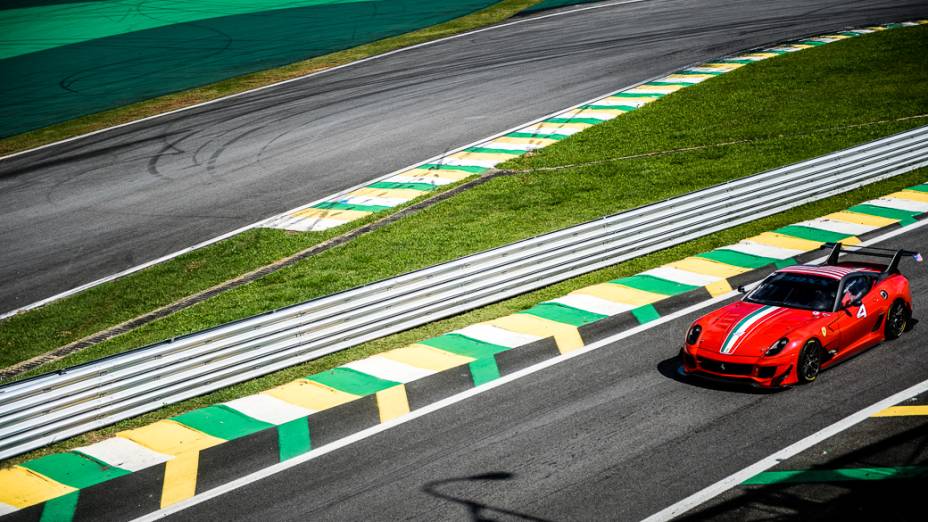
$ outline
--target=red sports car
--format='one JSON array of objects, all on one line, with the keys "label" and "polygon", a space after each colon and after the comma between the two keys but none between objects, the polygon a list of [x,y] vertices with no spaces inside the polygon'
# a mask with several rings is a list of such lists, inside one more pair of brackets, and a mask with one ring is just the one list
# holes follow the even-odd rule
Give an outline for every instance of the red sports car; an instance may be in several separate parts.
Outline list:
[{"label": "red sports car", "polygon": [[[765,279],[741,300],[714,311],[696,320],[687,332],[681,355],[683,373],[744,382],[760,387],[773,388],[814,381],[822,369],[888,339],[895,339],[906,331],[912,312],[912,303],[908,280],[897,269],[902,256],[921,257],[915,252],[862,247],[842,252],[842,245],[829,245],[833,249],[824,265],[798,265],[778,270]],[[891,258],[889,265],[860,262],[838,261],[842,253]]]}]

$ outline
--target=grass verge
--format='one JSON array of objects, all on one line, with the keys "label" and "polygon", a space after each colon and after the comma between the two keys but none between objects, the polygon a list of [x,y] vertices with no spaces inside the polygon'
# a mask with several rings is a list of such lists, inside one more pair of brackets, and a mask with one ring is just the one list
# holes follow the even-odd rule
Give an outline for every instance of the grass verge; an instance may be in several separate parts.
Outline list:
[{"label": "grass verge", "polygon": [[529,293],[443,320],[383,338],[275,373],[160,409],[93,432],[87,433],[5,461],[2,465],[10,465],[46,455],[93,443],[109,437],[122,430],[135,428],[191,410],[257,393],[272,387],[382,352],[407,345],[476,323],[511,314],[529,308],[539,302],[556,298],[577,289],[610,280],[629,276],[680,259],[730,244],[759,233],[845,209],[858,203],[914,185],[928,181],[928,169],[921,169],[819,202],[809,204],[778,214],[581,276]]},{"label": "grass verge", "polygon": [[435,26],[281,67],[244,75],[185,91],[166,95],[121,107],[89,115],[48,127],[0,139],[0,156],[9,154],[113,126],[171,111],[305,75],[399,49],[454,35],[498,23],[520,13],[541,0],[503,0],[485,9]]}]

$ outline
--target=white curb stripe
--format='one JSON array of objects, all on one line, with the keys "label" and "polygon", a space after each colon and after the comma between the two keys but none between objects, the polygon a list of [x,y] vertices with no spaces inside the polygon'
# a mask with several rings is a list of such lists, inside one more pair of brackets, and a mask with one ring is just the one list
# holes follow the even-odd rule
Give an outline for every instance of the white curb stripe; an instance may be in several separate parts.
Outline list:
[{"label": "white curb stripe", "polygon": [[394,207],[416,198],[412,197],[408,198],[388,198],[368,196],[354,196],[339,199],[338,202],[346,204],[372,206],[381,206]]},{"label": "white curb stripe", "polygon": [[805,252],[801,250],[788,249],[784,248],[765,245],[748,241],[744,241],[734,244],[719,248],[725,250],[729,250],[757,256],[782,260],[789,259]]},{"label": "white curb stripe", "polygon": [[360,372],[385,380],[396,382],[405,383],[426,377],[437,372],[434,371],[409,365],[383,357],[374,356],[368,358],[342,365],[343,368],[348,368]]},{"label": "white curb stripe", "polygon": [[81,453],[113,466],[133,472],[171,460],[174,456],[159,453],[125,438],[116,436],[88,446],[76,448],[72,451]]},{"label": "white curb stripe", "polygon": [[698,287],[706,286],[723,278],[703,274],[699,274],[667,266],[663,266],[641,273],[644,275],[649,275],[670,281]]},{"label": "white curb stripe", "polygon": [[611,316],[619,314],[630,310],[635,307],[626,304],[610,301],[590,295],[580,294],[569,294],[562,297],[555,299],[549,302],[560,303],[575,308],[602,315]]},{"label": "white curb stripe", "polygon": [[541,337],[511,331],[492,325],[479,323],[455,331],[450,333],[459,334],[480,341],[501,346],[512,348],[532,343],[542,339]]},{"label": "white curb stripe", "polygon": [[315,411],[279,399],[270,395],[262,394],[256,394],[227,402],[223,404],[249,417],[275,425],[283,424],[311,414]]},{"label": "white curb stripe", "polygon": [[2,502],[0,502],[0,516],[2,516],[15,512],[19,510],[19,508],[13,506]]},{"label": "white curb stripe", "polygon": [[828,231],[856,236],[877,229],[875,227],[853,223],[832,220],[824,218],[816,218],[816,219],[795,223],[796,226],[803,226]]},{"label": "white curb stripe", "polygon": [[920,202],[912,200],[887,197],[883,197],[863,203],[866,204],[894,209],[922,213],[928,212],[928,203]]}]

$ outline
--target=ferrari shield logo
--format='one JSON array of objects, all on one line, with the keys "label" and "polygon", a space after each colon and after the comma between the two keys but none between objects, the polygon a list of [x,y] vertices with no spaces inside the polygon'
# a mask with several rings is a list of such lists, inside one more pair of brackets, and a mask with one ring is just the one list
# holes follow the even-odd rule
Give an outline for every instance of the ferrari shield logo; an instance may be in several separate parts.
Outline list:
[{"label": "ferrari shield logo", "polygon": [[857,313],[857,318],[863,318],[867,317],[867,312],[865,307],[862,303]]},{"label": "ferrari shield logo", "polygon": [[821,333],[823,337],[826,337],[827,335],[827,329],[824,327],[821,328]]}]

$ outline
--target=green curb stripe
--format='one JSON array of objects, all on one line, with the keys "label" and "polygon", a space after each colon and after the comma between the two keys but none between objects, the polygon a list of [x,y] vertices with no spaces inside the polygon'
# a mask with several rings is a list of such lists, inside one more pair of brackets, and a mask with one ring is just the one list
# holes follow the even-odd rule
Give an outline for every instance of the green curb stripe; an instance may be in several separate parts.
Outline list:
[{"label": "green curb stripe", "polygon": [[911,479],[928,477],[928,466],[901,466],[897,467],[882,467],[864,468],[826,469],[775,471],[769,471],[761,473],[742,483],[742,485],[763,485],[793,483],[811,483],[857,481],[867,481],[893,479]]},{"label": "green curb stripe", "polygon": [[281,462],[308,452],[312,449],[311,444],[311,440],[308,423],[306,418],[299,418],[292,421],[282,424],[277,427],[278,433],[279,457]]},{"label": "green curb stripe", "polygon": [[434,190],[436,186],[430,183],[414,183],[392,182],[383,181],[375,183],[368,186],[368,188],[385,189],[411,189],[426,192]]},{"label": "green curb stripe", "polygon": [[344,392],[360,396],[369,395],[400,384],[399,382],[395,382],[382,379],[348,368],[342,367],[337,367],[327,371],[307,377],[307,379]]},{"label": "green curb stripe", "polygon": [[[441,164],[425,164],[415,168],[417,169],[432,170],[454,170],[472,173],[481,173],[489,169],[487,167],[473,166],[461,166]],[[425,189],[417,188],[417,190],[431,190],[435,187],[433,185],[431,189]],[[388,187],[391,188],[408,188],[406,187]],[[416,187],[407,187],[411,189]],[[373,184],[372,187],[378,184]],[[417,183],[412,185],[418,185]]]},{"label": "green curb stripe", "polygon": [[496,148],[474,147],[470,147],[463,150],[466,152],[484,153],[501,154],[508,154],[512,155],[517,156],[524,154],[527,150],[498,149]]},{"label": "green curb stripe", "polygon": [[828,43],[824,42],[808,40],[802,40],[796,43],[807,45],[816,46],[820,46],[825,45]]},{"label": "green curb stripe", "polygon": [[781,50],[767,49],[762,52],[769,53],[780,55],[788,54],[789,52],[790,51]]},{"label": "green curb stripe", "polygon": [[909,187],[908,186],[905,190],[913,191],[918,192],[928,192],[928,184],[920,184],[922,185],[917,185]]},{"label": "green curb stripe", "polygon": [[347,210],[371,212],[378,212],[392,208],[392,207],[377,205],[369,205],[349,204],[333,201],[325,201],[312,206],[314,208],[340,210]]},{"label": "green curb stripe", "polygon": [[474,385],[478,386],[485,383],[500,378],[500,373],[495,358],[491,357],[480,358],[468,364],[471,372]]},{"label": "green curb stripe", "polygon": [[755,269],[772,264],[780,261],[776,259],[753,255],[732,250],[726,250],[723,248],[704,253],[698,254],[695,257],[703,258],[738,267]]},{"label": "green curb stripe", "polygon": [[75,491],[53,499],[46,502],[43,507],[40,522],[69,522],[73,519],[76,509],[80,491]]},{"label": "green curb stripe", "polygon": [[574,124],[578,123],[596,125],[601,123],[606,120],[595,118],[553,118],[546,120],[542,123],[569,124]]},{"label": "green curb stripe", "polygon": [[561,323],[568,324],[577,327],[603,319],[608,316],[579,309],[558,303],[548,302],[544,302],[526,310],[517,313],[522,314],[527,314]]},{"label": "green curb stripe", "polygon": [[222,404],[194,410],[171,418],[171,419],[193,429],[221,439],[230,440],[246,436],[259,431],[272,427],[273,425],[253,418]]},{"label": "green curb stripe", "polygon": [[916,222],[915,217],[921,214],[917,212],[913,212],[868,204],[861,204],[850,207],[848,211],[877,216],[898,220],[902,226],[910,225]]},{"label": "green curb stripe", "polygon": [[19,464],[20,466],[31,470],[58,482],[78,489],[87,487],[128,474],[129,471],[104,463],[85,455],[71,452],[48,455]]},{"label": "green curb stripe", "polygon": [[565,139],[569,137],[568,135],[556,134],[528,133],[530,132],[512,132],[514,133],[507,134],[506,137],[517,138],[542,139],[546,139],[561,140]]},{"label": "green curb stripe", "polygon": [[866,33],[859,33],[855,31],[842,31],[844,32],[835,33],[846,36],[855,37],[860,36]]},{"label": "green curb stripe", "polygon": [[698,287],[681,283],[670,281],[649,275],[643,274],[638,274],[632,276],[610,281],[610,283],[617,284],[640,290],[666,295],[674,295],[697,289]]},{"label": "green curb stripe", "polygon": [[479,359],[491,357],[497,353],[509,350],[508,347],[501,346],[470,338],[460,334],[450,333],[423,341],[420,343],[459,355]]},{"label": "green curb stripe", "polygon": [[649,304],[630,310],[634,317],[638,320],[640,324],[644,324],[660,318],[659,313],[653,305]]},{"label": "green curb stripe", "polygon": [[852,237],[852,235],[802,226],[790,225],[774,230],[774,232],[790,236],[824,243],[827,242],[837,242],[847,238]]},{"label": "green curb stripe", "polygon": [[746,64],[750,64],[755,62],[753,60],[743,59],[723,59],[721,60],[717,60],[712,63],[725,63]]},{"label": "green curb stripe", "polygon": [[636,93],[621,92],[610,95],[610,97],[617,98],[633,98],[650,97],[659,98],[667,95],[663,93],[650,93],[646,94],[640,93]]},{"label": "green curb stripe", "polygon": [[600,105],[590,104],[584,105],[578,107],[579,109],[588,110],[619,110],[627,112],[632,108],[628,106],[601,105]]}]

